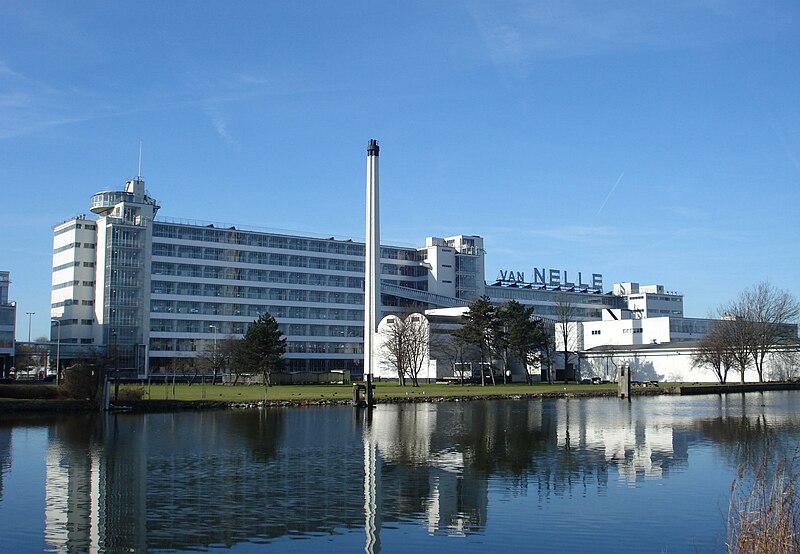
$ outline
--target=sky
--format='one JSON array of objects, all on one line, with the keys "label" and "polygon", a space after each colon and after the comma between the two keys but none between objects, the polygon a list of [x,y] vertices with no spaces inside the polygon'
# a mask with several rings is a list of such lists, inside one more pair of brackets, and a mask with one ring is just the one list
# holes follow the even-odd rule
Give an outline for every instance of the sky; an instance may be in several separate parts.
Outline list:
[{"label": "sky", "polygon": [[531,275],[535,267],[603,274],[604,289],[624,280],[657,285],[685,294],[685,315],[702,318],[760,280],[800,295],[800,2],[791,1],[684,0],[658,1],[425,1],[93,2],[0,1],[0,270],[11,271],[10,299],[17,301],[17,339],[27,340],[30,311],[32,337],[48,335],[53,225],[89,210],[89,197],[100,190],[117,189],[137,175],[140,140],[142,145],[141,176],[161,206],[160,216],[341,237],[364,238],[366,144],[371,137],[380,141],[381,235],[386,242],[421,247],[426,237],[471,234],[485,237],[487,282],[509,269]]}]

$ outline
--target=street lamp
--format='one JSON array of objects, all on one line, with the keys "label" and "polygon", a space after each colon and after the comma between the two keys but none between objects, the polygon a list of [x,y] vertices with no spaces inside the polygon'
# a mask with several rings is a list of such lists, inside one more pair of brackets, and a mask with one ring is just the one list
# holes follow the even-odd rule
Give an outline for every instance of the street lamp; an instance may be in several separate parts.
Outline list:
[{"label": "street lamp", "polygon": [[32,315],[35,315],[35,312],[26,312],[29,318],[29,326],[28,341],[30,344],[31,340],[31,327]]},{"label": "street lamp", "polygon": [[213,353],[214,351],[213,364],[214,362],[213,369],[214,373],[213,374],[213,380],[212,385],[215,385],[217,366],[218,362],[217,351],[217,326],[211,324],[208,329],[213,329],[214,335],[214,348]]},{"label": "street lamp", "polygon": [[58,327],[57,328],[57,347],[56,368],[56,385],[60,384],[59,383],[60,371],[60,328],[61,322],[57,319],[51,319],[51,323],[56,323]]}]

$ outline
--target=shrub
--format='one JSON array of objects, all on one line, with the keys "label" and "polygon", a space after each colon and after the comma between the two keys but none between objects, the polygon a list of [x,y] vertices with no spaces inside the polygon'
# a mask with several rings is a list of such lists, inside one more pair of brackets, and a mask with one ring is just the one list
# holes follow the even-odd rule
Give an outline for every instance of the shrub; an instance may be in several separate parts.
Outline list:
[{"label": "shrub", "polygon": [[117,400],[122,401],[138,401],[143,399],[144,394],[144,390],[140,388],[139,389],[121,388],[118,393]]},{"label": "shrub", "polygon": [[59,398],[59,392],[57,387],[51,385],[9,384],[0,385],[0,398],[25,399],[50,400]]},{"label": "shrub", "polygon": [[64,377],[61,386],[62,390],[71,398],[78,399],[94,399],[97,393],[98,378],[93,367],[85,364],[77,364],[64,370]]}]

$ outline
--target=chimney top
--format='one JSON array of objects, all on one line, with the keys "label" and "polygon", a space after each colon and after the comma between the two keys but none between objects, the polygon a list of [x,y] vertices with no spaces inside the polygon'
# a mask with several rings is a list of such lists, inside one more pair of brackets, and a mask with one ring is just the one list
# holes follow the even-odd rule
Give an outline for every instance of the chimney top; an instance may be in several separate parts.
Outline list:
[{"label": "chimney top", "polygon": [[369,156],[378,156],[380,148],[379,149],[378,143],[376,139],[370,139],[368,143],[367,154]]}]

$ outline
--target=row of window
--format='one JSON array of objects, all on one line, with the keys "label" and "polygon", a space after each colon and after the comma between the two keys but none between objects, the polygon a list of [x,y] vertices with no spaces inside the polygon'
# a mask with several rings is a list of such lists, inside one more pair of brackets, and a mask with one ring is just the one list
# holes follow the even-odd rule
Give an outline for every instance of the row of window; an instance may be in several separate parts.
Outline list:
[{"label": "row of window", "polygon": [[317,290],[275,288],[192,283],[152,281],[151,292],[155,294],[166,294],[230,298],[239,298],[286,301],[363,305],[364,297],[363,293],[324,291]]},{"label": "row of window", "polygon": [[53,249],[53,254],[57,254],[62,252],[76,248],[80,248],[82,245],[84,248],[95,249],[95,243],[69,243],[69,244]]},{"label": "row of window", "polygon": [[166,275],[207,279],[236,280],[270,283],[284,283],[326,287],[336,287],[362,289],[363,285],[363,276],[351,277],[311,273],[268,270],[231,268],[216,266],[206,266],[160,262],[154,262],[151,271],[153,275]]},{"label": "row of window", "polygon": [[74,286],[94,287],[95,281],[82,281],[73,280],[75,281],[70,281],[58,284],[52,286],[52,290],[57,290]]},{"label": "row of window", "polygon": [[363,319],[363,310],[354,309],[296,306],[280,306],[245,304],[233,304],[213,302],[197,302],[166,300],[151,300],[151,312],[158,313],[163,313],[234,316],[246,316],[256,318],[265,313],[269,313],[278,318],[322,319],[358,321]]},{"label": "row of window", "polygon": [[93,325],[94,321],[93,319],[80,319],[82,320],[74,319],[58,319],[61,326],[82,325]]},{"label": "row of window", "polygon": [[73,261],[75,262],[70,262],[54,267],[52,271],[55,272],[65,269],[76,267],[80,267],[82,265],[83,267],[92,268],[95,266],[95,262],[87,262]]},{"label": "row of window", "polygon": [[93,306],[94,303],[93,300],[83,300],[79,301],[74,299],[67,299],[60,302],[52,303],[50,308],[56,308],[75,305],[89,306]]},{"label": "row of window", "polygon": [[628,329],[623,329],[623,334],[640,334],[644,331],[643,330],[642,328],[632,328],[634,329],[626,328]]},{"label": "row of window", "polygon": [[88,230],[96,230],[96,225],[91,223],[87,223],[83,224],[79,223],[75,223],[77,224],[67,226],[58,230],[54,231],[54,237],[73,230],[78,229],[84,228]]},{"label": "row of window", "polygon": [[[339,342],[288,341],[286,353],[324,353],[347,354],[363,354],[363,345],[359,343]],[[150,338],[150,350],[164,352],[194,352],[213,349],[213,339],[185,339],[163,338]]]},{"label": "row of window", "polygon": [[[242,264],[263,265],[348,272],[364,274],[364,260],[355,260],[258,252],[242,251],[155,243],[153,247],[153,255],[169,258],[184,258]],[[224,268],[181,264],[177,267],[194,268],[197,277],[202,272],[227,269],[229,273],[236,272],[237,276],[220,278],[238,279],[260,281],[264,279],[258,276],[266,270],[235,268]],[[390,263],[381,264],[381,274],[413,277],[427,277],[428,270],[420,265],[406,265]],[[167,265],[177,265],[158,262],[154,266],[153,273],[170,274]]]},{"label": "row of window", "polygon": [[[202,227],[168,224],[161,222],[156,222],[153,227],[153,238],[159,237],[249,246],[254,247],[304,251],[356,256],[363,258],[365,254],[364,245],[360,243],[355,243],[349,240],[339,241],[332,239],[319,239],[243,231],[233,229],[220,229],[210,226]],[[405,248],[383,247],[381,251],[381,258],[414,261],[421,261],[422,257],[415,249]]]},{"label": "row of window", "polygon": [[[488,296],[493,299],[516,299],[523,303],[527,301],[556,303],[563,299],[577,306],[589,304],[612,308],[624,308],[624,298],[591,293],[568,292],[548,290],[540,290],[502,286],[487,286],[486,291]],[[540,306],[536,306],[537,314]]]},{"label": "row of window", "polygon": [[[252,323],[221,321],[211,321],[163,319],[153,318],[150,321],[150,330],[154,332],[197,333],[208,335],[216,335],[220,337],[230,335],[244,335]],[[290,336],[345,337],[350,338],[363,338],[363,325],[339,325],[279,323],[278,327],[283,335]]]}]

